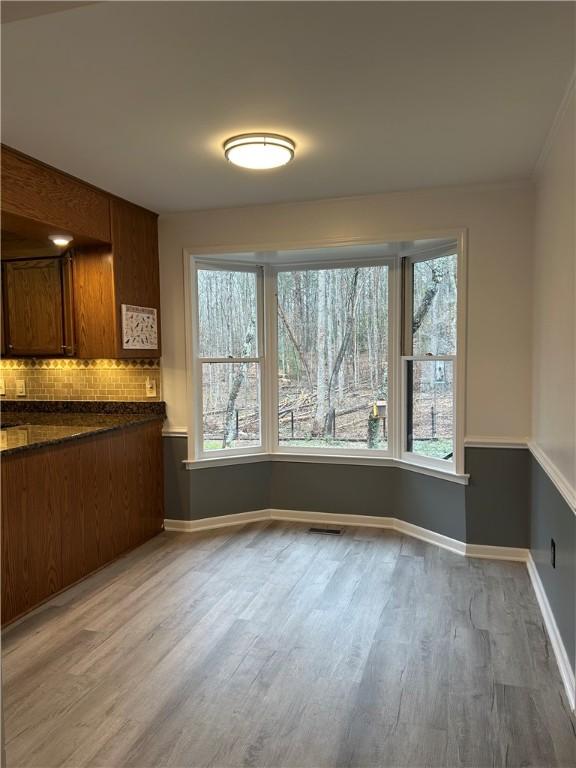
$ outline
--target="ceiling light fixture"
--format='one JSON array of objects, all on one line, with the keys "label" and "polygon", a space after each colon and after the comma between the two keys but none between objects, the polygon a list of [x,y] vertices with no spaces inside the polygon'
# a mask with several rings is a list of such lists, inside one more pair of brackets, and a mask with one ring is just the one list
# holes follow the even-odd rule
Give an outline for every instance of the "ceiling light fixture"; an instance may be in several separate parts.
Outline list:
[{"label": "ceiling light fixture", "polygon": [[60,247],[66,247],[71,242],[73,238],[69,236],[63,235],[53,235],[49,237],[49,238],[55,246]]},{"label": "ceiling light fixture", "polygon": [[248,169],[261,170],[279,167],[288,163],[293,159],[295,152],[295,143],[289,138],[281,135],[264,133],[251,133],[234,136],[225,141],[223,147],[226,158],[235,165]]}]

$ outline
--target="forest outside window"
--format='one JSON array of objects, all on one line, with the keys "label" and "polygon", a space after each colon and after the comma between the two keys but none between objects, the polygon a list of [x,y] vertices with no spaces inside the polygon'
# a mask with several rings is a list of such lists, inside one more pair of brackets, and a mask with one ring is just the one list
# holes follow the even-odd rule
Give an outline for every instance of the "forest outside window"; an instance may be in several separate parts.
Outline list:
[{"label": "forest outside window", "polygon": [[403,456],[409,460],[417,459],[431,466],[453,465],[455,448],[455,386],[457,339],[457,253],[407,258],[403,264],[404,293],[403,366],[403,392],[405,398],[403,412],[405,420]]},{"label": "forest outside window", "polygon": [[281,448],[360,450],[387,450],[388,360],[389,319],[388,304],[389,282],[387,264],[378,265],[280,271],[277,275],[277,293],[278,443]]},{"label": "forest outside window", "polygon": [[261,366],[263,358],[261,354],[261,270],[212,265],[208,266],[199,265],[196,274],[196,305],[198,322],[197,355],[197,382],[201,382],[201,387],[197,389],[199,396],[202,453],[231,449],[237,452],[258,449],[262,446],[261,433]]},{"label": "forest outside window", "polygon": [[458,293],[460,258],[457,240],[431,240],[368,246],[278,252],[191,259],[192,379],[193,405],[192,462],[229,456],[260,454],[313,459],[332,456],[349,457],[351,461],[405,462],[451,473],[462,472],[463,447],[457,420],[463,400],[457,385],[462,309]]}]

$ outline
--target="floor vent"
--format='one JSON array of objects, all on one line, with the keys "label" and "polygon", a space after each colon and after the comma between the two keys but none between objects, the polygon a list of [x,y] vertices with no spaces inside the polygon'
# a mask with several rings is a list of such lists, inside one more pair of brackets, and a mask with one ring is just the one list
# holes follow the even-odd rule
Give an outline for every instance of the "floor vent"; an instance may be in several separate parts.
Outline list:
[{"label": "floor vent", "polygon": [[331,535],[343,535],[343,528],[330,528],[314,527],[310,527],[309,532],[314,534]]}]

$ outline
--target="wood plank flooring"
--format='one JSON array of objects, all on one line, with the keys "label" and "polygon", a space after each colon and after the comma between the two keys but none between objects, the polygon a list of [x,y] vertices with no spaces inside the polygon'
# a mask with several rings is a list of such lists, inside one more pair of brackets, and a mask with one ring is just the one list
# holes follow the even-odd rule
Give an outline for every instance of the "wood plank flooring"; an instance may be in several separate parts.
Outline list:
[{"label": "wood plank flooring", "polygon": [[466,558],[388,531],[348,528],[341,538],[309,534],[304,525],[270,522],[200,534],[163,534],[55,599],[3,634],[4,709],[8,768],[97,768],[229,767],[302,768],[456,766],[504,766],[573,767],[576,763],[576,730],[524,565]]}]

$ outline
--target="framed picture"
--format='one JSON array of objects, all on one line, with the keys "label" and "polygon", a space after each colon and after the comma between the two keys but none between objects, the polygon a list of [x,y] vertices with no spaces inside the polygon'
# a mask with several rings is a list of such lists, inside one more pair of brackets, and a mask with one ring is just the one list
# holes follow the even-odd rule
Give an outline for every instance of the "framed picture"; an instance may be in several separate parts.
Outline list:
[{"label": "framed picture", "polygon": [[142,350],[158,348],[157,311],[155,308],[144,307],[122,304],[122,327],[123,349],[135,349]]}]

